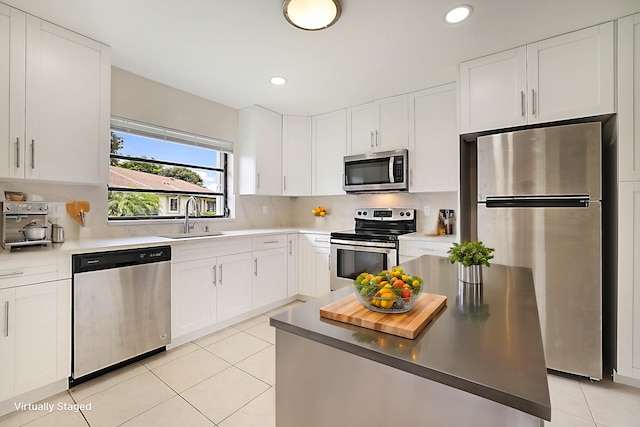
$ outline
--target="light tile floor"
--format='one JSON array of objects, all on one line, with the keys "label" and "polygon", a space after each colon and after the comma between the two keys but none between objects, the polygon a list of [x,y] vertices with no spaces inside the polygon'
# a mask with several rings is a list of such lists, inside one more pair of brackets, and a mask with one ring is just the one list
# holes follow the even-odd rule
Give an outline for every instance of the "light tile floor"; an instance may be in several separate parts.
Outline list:
[{"label": "light tile floor", "polygon": [[[275,427],[275,331],[269,324],[269,316],[301,303],[295,302],[176,348],[120,369],[47,399],[56,409],[51,413],[44,411],[18,411],[0,418],[0,426],[61,427],[90,426],[94,427],[111,426],[196,427],[203,426],[236,427]],[[559,427],[640,427],[640,390],[608,381],[593,383],[586,380],[550,374],[549,379],[553,421],[544,426]],[[59,410],[60,404],[75,405],[80,404],[91,405],[91,410]]]}]

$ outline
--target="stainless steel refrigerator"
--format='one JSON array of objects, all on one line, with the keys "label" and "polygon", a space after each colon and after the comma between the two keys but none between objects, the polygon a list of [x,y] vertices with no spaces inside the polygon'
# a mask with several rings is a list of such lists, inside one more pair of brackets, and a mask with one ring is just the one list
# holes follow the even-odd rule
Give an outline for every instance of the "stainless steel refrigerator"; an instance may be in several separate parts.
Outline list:
[{"label": "stainless steel refrigerator", "polygon": [[550,369],[598,379],[602,379],[602,298],[601,191],[601,124],[598,122],[519,131],[479,137],[477,143],[477,239],[496,250],[492,262],[532,268],[547,365]]}]

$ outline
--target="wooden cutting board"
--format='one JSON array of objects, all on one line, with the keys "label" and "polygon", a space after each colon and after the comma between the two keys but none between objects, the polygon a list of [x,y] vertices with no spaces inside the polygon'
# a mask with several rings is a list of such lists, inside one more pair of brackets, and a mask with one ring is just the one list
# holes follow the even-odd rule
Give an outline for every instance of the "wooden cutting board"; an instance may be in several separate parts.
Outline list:
[{"label": "wooden cutting board", "polygon": [[403,313],[380,313],[367,309],[362,305],[354,294],[348,296],[320,308],[320,316],[330,319],[407,338],[414,339],[437,313],[446,305],[446,296],[435,294],[423,293],[410,311]]}]

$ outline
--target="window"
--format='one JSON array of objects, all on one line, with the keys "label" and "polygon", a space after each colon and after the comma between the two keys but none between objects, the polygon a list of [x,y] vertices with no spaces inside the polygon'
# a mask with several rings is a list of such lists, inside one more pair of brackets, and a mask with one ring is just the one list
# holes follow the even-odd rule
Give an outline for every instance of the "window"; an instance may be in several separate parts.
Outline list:
[{"label": "window", "polygon": [[108,214],[110,220],[137,219],[161,219],[184,218],[186,203],[190,196],[194,196],[198,202],[198,209],[192,209],[191,216],[198,210],[203,217],[228,217],[227,188],[228,166],[231,162],[232,143],[115,117],[111,118],[111,142],[108,195]]}]

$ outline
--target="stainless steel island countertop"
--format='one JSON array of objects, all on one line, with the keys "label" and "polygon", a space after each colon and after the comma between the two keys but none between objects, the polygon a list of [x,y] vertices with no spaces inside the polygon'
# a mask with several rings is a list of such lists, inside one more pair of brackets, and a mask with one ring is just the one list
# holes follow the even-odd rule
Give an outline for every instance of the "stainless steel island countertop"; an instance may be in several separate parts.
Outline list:
[{"label": "stainless steel island countertop", "polygon": [[275,328],[330,347],[499,403],[542,419],[550,420],[551,409],[545,361],[531,269],[495,265],[483,270],[484,280],[481,288],[459,282],[457,276],[457,267],[446,258],[425,255],[402,265],[405,272],[423,277],[425,283],[423,291],[447,296],[447,305],[414,340],[322,318],[319,313],[320,308],[352,293],[351,287],[332,292],[328,297],[313,300],[288,311],[273,316],[270,321]]}]

